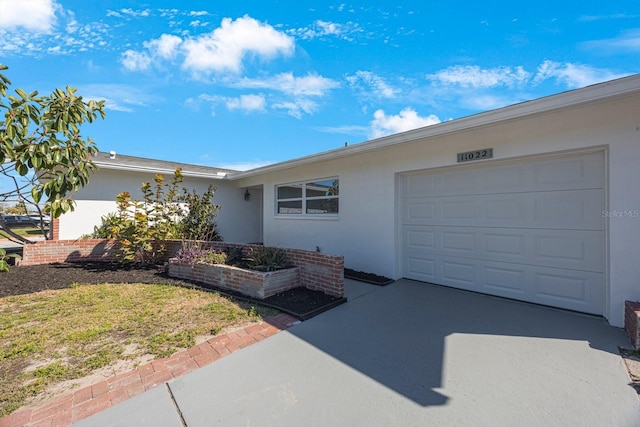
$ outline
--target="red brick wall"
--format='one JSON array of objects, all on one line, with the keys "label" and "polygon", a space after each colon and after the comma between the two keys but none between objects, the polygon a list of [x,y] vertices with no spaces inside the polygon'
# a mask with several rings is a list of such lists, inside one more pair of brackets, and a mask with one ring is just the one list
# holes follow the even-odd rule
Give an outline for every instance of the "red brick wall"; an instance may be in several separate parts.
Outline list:
[{"label": "red brick wall", "polygon": [[113,261],[119,245],[116,241],[97,239],[79,239],[77,240],[57,240],[41,241],[31,244],[25,244],[23,247],[23,254],[22,259],[18,260],[17,265],[32,265],[68,262],[91,261]]},{"label": "red brick wall", "polygon": [[640,302],[625,301],[625,318],[624,327],[627,334],[633,346],[636,350],[640,350]]},{"label": "red brick wall", "polygon": [[58,240],[59,238],[59,225],[60,219],[58,218],[52,218],[50,226],[51,236],[51,240]]},{"label": "red brick wall", "polygon": [[[75,240],[58,240],[42,241],[24,246],[23,257],[17,265],[31,265],[66,262],[93,261],[113,261],[119,246],[116,241],[99,239],[79,239]],[[301,285],[309,289],[321,291],[330,295],[340,297],[344,296],[344,256],[330,255],[296,249],[283,248],[292,264],[299,268]],[[240,247],[246,250],[259,245],[249,245],[218,242],[206,242],[205,245],[214,249],[223,250],[229,247]],[[166,259],[174,256],[181,247],[181,241],[170,241],[167,245]]]}]

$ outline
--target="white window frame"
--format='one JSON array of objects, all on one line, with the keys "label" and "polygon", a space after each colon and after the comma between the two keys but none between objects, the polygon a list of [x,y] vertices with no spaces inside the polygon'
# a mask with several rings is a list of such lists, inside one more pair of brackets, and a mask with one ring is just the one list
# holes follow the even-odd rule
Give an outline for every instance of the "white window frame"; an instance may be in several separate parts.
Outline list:
[{"label": "white window frame", "polygon": [[[335,176],[331,177],[313,179],[276,185],[274,194],[275,198],[275,215],[278,217],[283,217],[298,218],[302,217],[331,218],[336,218],[339,216],[340,208],[340,195],[338,189],[338,195],[333,196],[327,195],[307,197],[307,185],[322,181],[338,181],[338,187],[339,185],[339,177]],[[334,199],[338,201],[338,212],[334,213],[307,213],[307,201],[320,200],[325,200],[328,199]],[[301,213],[279,213],[279,202],[294,202],[299,200],[301,203]],[[279,188],[284,187],[291,187],[294,186],[300,186],[301,190],[301,197],[283,198],[279,198]]]}]

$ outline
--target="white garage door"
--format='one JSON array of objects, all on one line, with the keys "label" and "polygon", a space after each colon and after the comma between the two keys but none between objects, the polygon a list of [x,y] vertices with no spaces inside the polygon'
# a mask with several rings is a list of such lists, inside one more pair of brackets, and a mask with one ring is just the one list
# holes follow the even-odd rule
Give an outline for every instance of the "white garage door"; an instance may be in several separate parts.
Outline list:
[{"label": "white garage door", "polygon": [[401,176],[403,275],[407,278],[590,313],[602,314],[604,305],[604,156],[601,151],[501,163],[479,164],[409,174]]}]

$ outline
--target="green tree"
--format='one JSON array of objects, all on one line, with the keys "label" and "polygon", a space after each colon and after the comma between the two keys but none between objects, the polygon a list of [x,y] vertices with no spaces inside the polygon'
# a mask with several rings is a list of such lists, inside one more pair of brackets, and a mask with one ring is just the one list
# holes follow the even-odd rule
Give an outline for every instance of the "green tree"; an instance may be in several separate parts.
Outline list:
[{"label": "green tree", "polygon": [[[0,72],[0,176],[4,177],[0,193],[0,201],[24,204],[29,211],[49,214],[55,218],[75,207],[70,194],[87,184],[90,175],[97,167],[90,159],[98,150],[92,139],[81,136],[80,127],[85,123],[91,123],[99,117],[105,119],[104,101],[84,101],[82,97],[77,95],[75,88],[55,89],[51,94],[42,96],[36,91],[28,93],[18,87],[12,95],[9,90],[11,82],[4,74]],[[26,240],[9,230],[0,217],[0,226],[17,239]],[[8,70],[6,66],[0,64],[0,71]]]}]

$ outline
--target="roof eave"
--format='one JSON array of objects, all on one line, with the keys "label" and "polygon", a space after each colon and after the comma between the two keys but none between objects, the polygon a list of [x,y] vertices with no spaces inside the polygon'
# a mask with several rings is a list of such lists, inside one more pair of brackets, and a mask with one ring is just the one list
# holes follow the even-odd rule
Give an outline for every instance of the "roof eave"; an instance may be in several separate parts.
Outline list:
[{"label": "roof eave", "polygon": [[236,172],[228,174],[228,179],[235,180],[293,168],[304,165],[354,155],[416,140],[435,137],[534,115],[605,100],[621,96],[628,96],[640,92],[640,74],[618,79],[533,100],[520,103],[494,110],[380,138],[349,146],[262,167],[242,172]]},{"label": "roof eave", "polygon": [[[109,163],[95,160],[92,161],[101,169],[107,169],[125,171],[144,172],[160,174],[174,174],[175,169],[153,168],[136,165],[129,165]],[[205,178],[221,180],[227,178],[229,174],[225,172],[219,172],[215,174],[189,171],[182,169],[182,175],[186,177]]]}]

